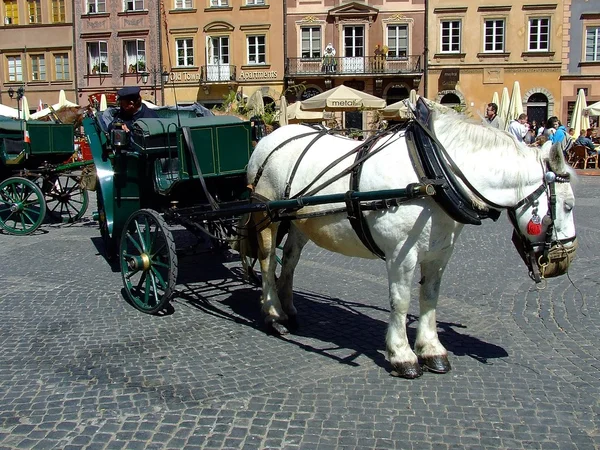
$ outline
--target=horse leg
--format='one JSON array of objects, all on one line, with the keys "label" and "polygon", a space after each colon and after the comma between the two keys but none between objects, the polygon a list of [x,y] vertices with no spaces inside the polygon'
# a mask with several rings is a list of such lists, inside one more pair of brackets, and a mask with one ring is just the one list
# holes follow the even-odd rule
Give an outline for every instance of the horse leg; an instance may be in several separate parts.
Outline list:
[{"label": "horse leg", "polygon": [[446,262],[435,261],[425,261],[421,263],[421,272],[422,278],[420,292],[420,314],[415,345],[415,350],[423,366],[428,370],[435,373],[447,373],[451,368],[448,358],[447,351],[439,340],[437,332],[436,315],[436,309],[439,296],[440,286],[443,273],[446,266]]},{"label": "horse leg", "polygon": [[[257,233],[258,257],[260,264],[262,276],[262,284],[261,307],[267,329],[281,335],[289,333],[288,329],[282,324],[288,319],[283,311],[281,305],[276,289],[275,268],[276,270],[276,240],[278,223],[271,223]],[[264,223],[267,219],[264,213],[255,213],[253,218],[254,224]]]},{"label": "horse leg", "polygon": [[297,311],[293,303],[293,286],[294,272],[300,257],[302,250],[309,240],[292,224],[289,231],[284,245],[282,263],[282,267],[280,275],[277,281],[277,291],[284,311],[288,317],[288,324],[290,328],[297,328]]},{"label": "horse leg", "polygon": [[416,254],[410,253],[404,257],[388,258],[387,263],[390,297],[390,319],[387,332],[386,343],[388,358],[396,375],[405,378],[412,379],[423,375],[416,355],[410,347],[406,331],[406,324],[410,298],[410,291],[416,265]]}]

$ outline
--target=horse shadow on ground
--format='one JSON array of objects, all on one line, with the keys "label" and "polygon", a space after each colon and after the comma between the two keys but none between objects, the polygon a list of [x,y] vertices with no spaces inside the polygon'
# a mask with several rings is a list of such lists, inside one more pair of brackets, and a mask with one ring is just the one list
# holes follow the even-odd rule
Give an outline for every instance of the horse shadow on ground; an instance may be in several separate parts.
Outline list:
[{"label": "horse shadow on ground", "polygon": [[[298,312],[299,327],[290,334],[278,337],[304,350],[350,366],[359,366],[358,358],[363,355],[390,373],[391,369],[383,353],[389,309],[382,307],[324,296],[317,293],[295,290],[294,302]],[[179,278],[177,298],[174,304],[183,303],[221,320],[226,320],[259,330],[266,331],[260,311],[260,288],[244,283],[241,266],[227,267],[223,264],[236,255],[231,254],[225,257],[217,253],[193,264],[185,264]],[[490,360],[506,357],[508,353],[501,347],[460,331],[468,327],[458,323],[438,322],[439,338],[450,354],[470,357],[483,364],[491,364]],[[416,324],[418,316],[408,315],[407,334],[413,349],[416,336]]]}]

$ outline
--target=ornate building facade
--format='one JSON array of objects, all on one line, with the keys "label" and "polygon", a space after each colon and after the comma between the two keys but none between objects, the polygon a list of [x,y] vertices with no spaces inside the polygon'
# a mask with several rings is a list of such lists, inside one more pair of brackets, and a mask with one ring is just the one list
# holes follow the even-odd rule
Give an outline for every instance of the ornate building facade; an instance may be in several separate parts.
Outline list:
[{"label": "ornate building facade", "polygon": [[475,116],[484,114],[486,104],[492,101],[494,92],[501,94],[503,87],[507,87],[510,94],[515,81],[519,81],[523,108],[531,120],[541,121],[552,115],[562,115],[560,74],[562,63],[561,54],[563,43],[563,1],[549,2],[541,0],[529,0],[523,3],[512,0],[501,3],[491,0],[482,0],[478,2],[462,2],[454,0],[430,0],[428,7],[428,88],[425,96],[442,103],[460,107]]}]

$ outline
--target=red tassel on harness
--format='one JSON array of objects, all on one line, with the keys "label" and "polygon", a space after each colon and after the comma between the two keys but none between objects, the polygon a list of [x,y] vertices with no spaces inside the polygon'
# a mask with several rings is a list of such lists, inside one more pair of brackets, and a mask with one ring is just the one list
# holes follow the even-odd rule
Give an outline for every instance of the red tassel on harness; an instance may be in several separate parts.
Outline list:
[{"label": "red tassel on harness", "polygon": [[542,231],[542,227],[541,223],[538,217],[538,221],[534,220],[535,217],[537,217],[538,216],[533,216],[530,220],[527,225],[527,233],[530,235],[539,235]]}]

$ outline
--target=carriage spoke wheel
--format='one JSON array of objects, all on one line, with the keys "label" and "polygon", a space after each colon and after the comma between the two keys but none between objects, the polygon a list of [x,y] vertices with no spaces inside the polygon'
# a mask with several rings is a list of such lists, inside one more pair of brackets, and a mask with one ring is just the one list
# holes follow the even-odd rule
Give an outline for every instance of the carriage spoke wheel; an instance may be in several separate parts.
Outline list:
[{"label": "carriage spoke wheel", "polygon": [[27,235],[32,233],[38,229],[43,222],[46,212],[46,206],[43,193],[40,189],[34,182],[24,178],[18,177],[13,177],[5,180],[0,184],[0,226],[6,231],[11,234],[18,235]]},{"label": "carriage spoke wheel", "polygon": [[177,275],[177,258],[174,239],[163,218],[154,210],[144,209],[136,212],[130,216],[126,223],[121,237],[119,257],[122,276],[126,292],[133,305],[142,312],[153,314],[163,309],[173,296]]},{"label": "carriage spoke wheel", "polygon": [[82,218],[87,209],[89,200],[87,191],[81,188],[79,181],[79,177],[74,175],[56,175],[44,179],[44,191],[48,214],[53,220],[64,223],[72,223]]}]

